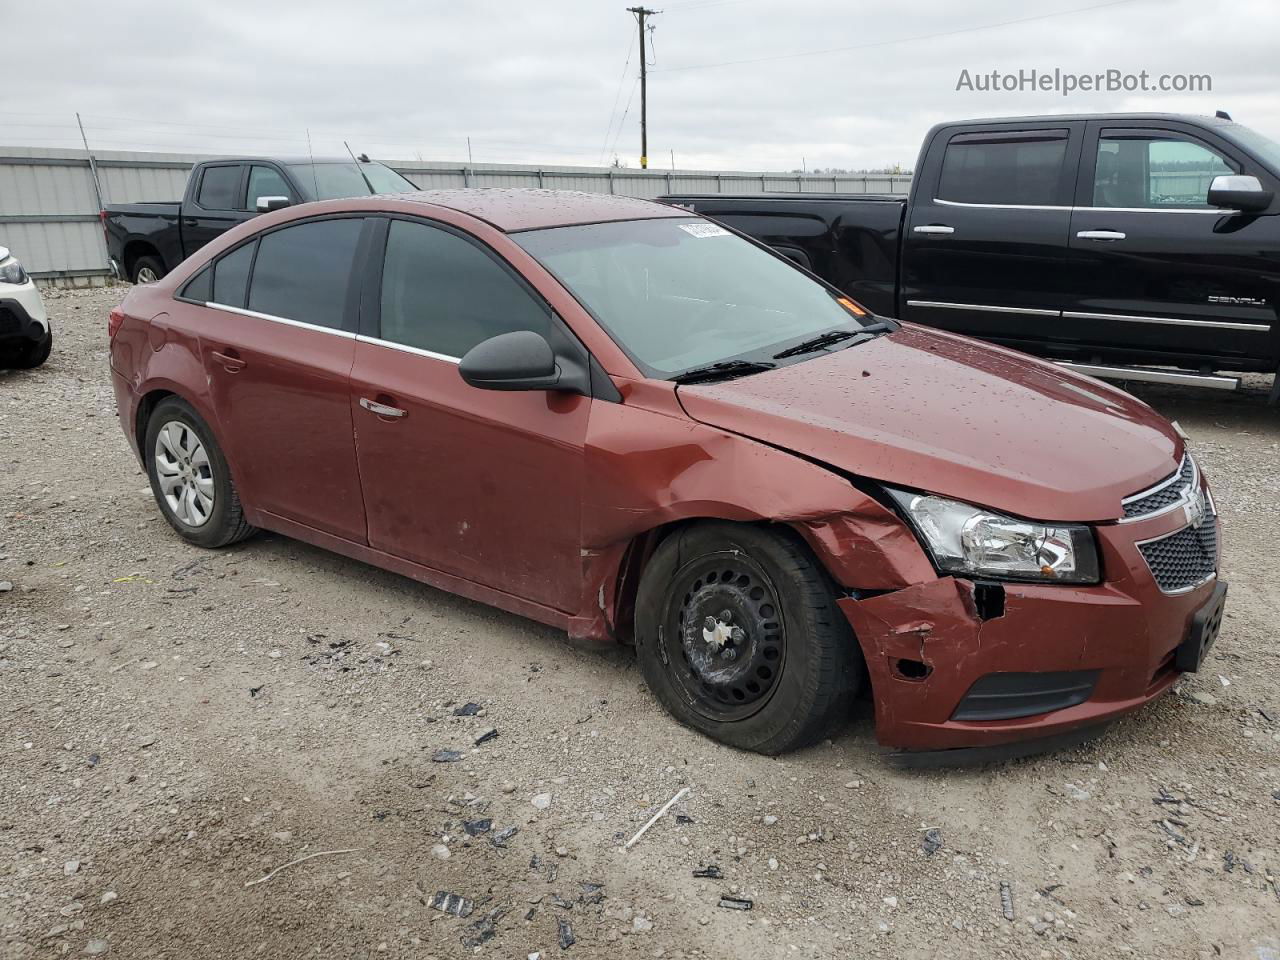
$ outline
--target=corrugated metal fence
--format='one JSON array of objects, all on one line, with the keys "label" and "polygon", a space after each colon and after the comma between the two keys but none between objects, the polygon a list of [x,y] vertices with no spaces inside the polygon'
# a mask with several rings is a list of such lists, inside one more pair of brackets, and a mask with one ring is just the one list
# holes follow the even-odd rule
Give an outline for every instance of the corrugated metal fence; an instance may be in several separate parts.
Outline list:
[{"label": "corrugated metal fence", "polygon": [[[10,247],[34,275],[50,278],[93,278],[107,275],[106,251],[98,214],[99,208],[87,153],[83,151],[55,150],[0,146],[0,245]],[[508,186],[582,190],[648,198],[670,193],[757,193],[766,192],[907,193],[910,180],[908,176],[847,175],[637,170],[632,169],[492,164],[463,165],[439,162],[385,161],[421,188]],[[94,153],[105,204],[181,199],[190,166],[208,156],[107,151]]]}]

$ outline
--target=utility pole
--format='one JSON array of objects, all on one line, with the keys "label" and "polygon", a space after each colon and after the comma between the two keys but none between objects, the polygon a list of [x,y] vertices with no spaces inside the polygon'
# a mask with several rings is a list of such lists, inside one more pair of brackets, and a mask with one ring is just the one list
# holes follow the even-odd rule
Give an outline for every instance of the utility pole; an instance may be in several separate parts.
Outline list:
[{"label": "utility pole", "polygon": [[642,6],[627,8],[628,12],[632,12],[636,18],[639,30],[640,74],[641,106],[641,148],[640,165],[642,169],[647,169],[648,163],[647,136],[647,61],[645,27],[646,16],[656,15],[659,11],[648,9]]}]

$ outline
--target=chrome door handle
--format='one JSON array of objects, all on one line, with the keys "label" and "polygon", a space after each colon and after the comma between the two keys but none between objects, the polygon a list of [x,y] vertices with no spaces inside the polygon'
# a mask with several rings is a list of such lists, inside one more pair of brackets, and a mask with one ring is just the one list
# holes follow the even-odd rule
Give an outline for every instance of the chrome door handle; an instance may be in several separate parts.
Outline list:
[{"label": "chrome door handle", "polygon": [[912,228],[914,233],[933,235],[950,235],[956,231],[953,227],[945,225],[919,225]]},{"label": "chrome door handle", "polygon": [[1101,241],[1113,241],[1126,239],[1126,234],[1122,232],[1109,230],[1085,230],[1077,233],[1078,238],[1083,239]]},{"label": "chrome door handle", "polygon": [[235,373],[245,368],[246,362],[232,352],[211,351],[211,356],[215,360],[229,373]]},{"label": "chrome door handle", "polygon": [[402,418],[408,415],[406,410],[387,405],[362,397],[359,401],[360,406],[379,416],[394,418]]}]

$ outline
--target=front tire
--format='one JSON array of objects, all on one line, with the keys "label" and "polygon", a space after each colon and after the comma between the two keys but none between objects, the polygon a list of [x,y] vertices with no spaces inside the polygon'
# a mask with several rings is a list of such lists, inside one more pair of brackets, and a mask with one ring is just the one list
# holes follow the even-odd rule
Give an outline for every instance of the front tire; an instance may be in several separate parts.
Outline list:
[{"label": "front tire", "polygon": [[167,521],[188,542],[206,548],[218,548],[240,541],[253,534],[256,529],[245,521],[238,493],[225,458],[210,428],[188,404],[174,396],[159,402],[149,419],[144,444],[147,468],[153,495]]},{"label": "front tire", "polygon": [[660,544],[643,573],[636,604],[636,647],[642,673],[657,699],[681,722],[717,740],[742,749],[773,755],[807,746],[829,735],[848,717],[863,674],[853,632],[837,607],[831,579],[802,541],[789,532],[723,522],[705,522],[679,529]]},{"label": "front tire", "polygon": [[10,362],[13,369],[34,369],[44,364],[50,355],[52,343],[52,330],[47,330],[42,338],[25,344],[15,350]]}]

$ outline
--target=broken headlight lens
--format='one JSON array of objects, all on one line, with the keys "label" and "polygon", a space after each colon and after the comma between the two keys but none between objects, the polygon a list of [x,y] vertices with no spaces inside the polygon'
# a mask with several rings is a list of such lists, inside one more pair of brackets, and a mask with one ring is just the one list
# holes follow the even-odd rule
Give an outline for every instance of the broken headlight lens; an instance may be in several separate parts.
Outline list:
[{"label": "broken headlight lens", "polygon": [[940,569],[955,574],[1019,580],[1039,580],[1070,583],[1094,583],[1099,581],[1098,555],[1092,531],[1089,526],[1066,524],[1048,525],[1013,518],[964,503],[933,495],[889,489],[889,493],[906,513]]}]

